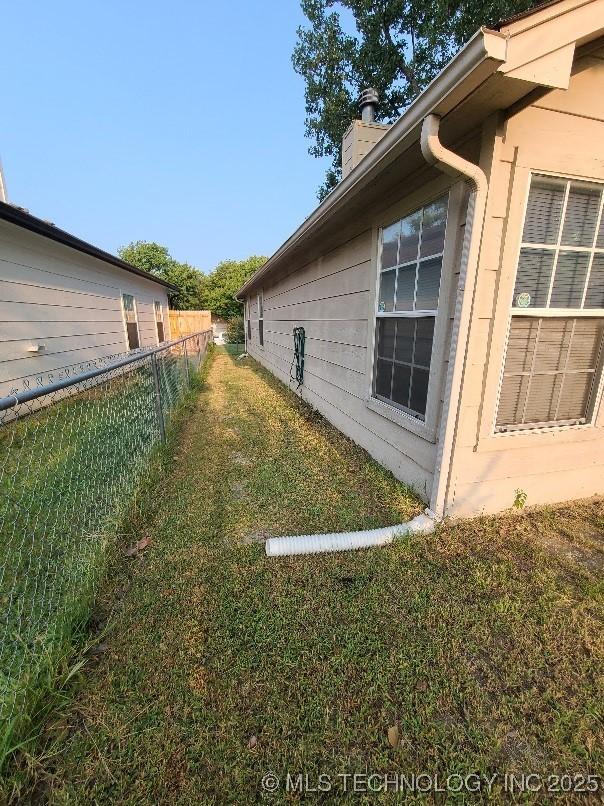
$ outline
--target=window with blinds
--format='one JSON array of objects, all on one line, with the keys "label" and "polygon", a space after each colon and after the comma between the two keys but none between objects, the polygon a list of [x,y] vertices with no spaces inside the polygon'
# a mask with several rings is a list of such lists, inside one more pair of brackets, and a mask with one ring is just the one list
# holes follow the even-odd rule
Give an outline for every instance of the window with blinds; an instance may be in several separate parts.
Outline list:
[{"label": "window with blinds", "polygon": [[528,200],[512,304],[512,314],[496,426],[501,431],[587,422],[594,407],[600,379],[604,337],[604,193],[601,185],[587,182],[533,175]]},{"label": "window with blinds", "polygon": [[376,347],[373,392],[374,396],[394,405],[424,421],[426,411],[435,320],[437,314],[447,215],[447,197],[444,197],[382,230],[380,261],[380,272],[376,319]]}]

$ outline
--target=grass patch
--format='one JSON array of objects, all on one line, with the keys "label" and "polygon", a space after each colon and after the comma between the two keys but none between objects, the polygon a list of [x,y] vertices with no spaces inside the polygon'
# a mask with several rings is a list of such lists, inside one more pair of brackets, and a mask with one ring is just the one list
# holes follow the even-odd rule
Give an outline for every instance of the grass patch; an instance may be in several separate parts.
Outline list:
[{"label": "grass patch", "polygon": [[[85,639],[92,602],[110,556],[124,530],[124,521],[140,508],[147,488],[165,464],[170,445],[160,445],[150,368],[148,362],[125,373],[115,374],[107,381],[3,426],[0,435],[3,452],[0,470],[0,596],[3,606],[0,631],[0,768],[17,749],[28,751],[48,713],[64,704],[64,690],[79,669],[81,661],[73,658],[73,649]],[[184,383],[184,368],[167,359],[162,363],[160,377],[170,440],[179,416],[179,402],[188,399]]]},{"label": "grass patch", "polygon": [[[603,762],[604,591],[601,582],[604,540],[603,501],[462,522],[373,551],[293,558],[266,558],[261,541],[266,535],[376,527],[409,519],[422,507],[410,492],[249,359],[237,362],[222,350],[175,446],[173,473],[158,486],[133,528],[132,540],[150,536],[154,542],[143,554],[117,563],[98,605],[112,623],[97,664],[90,668],[75,703],[49,725],[33,761],[10,786],[13,798],[39,793],[52,803],[240,803],[261,799],[261,777],[270,770],[284,780],[286,773],[327,774],[401,772],[446,776],[455,773],[600,773]],[[496,785],[489,800],[507,800]],[[282,788],[272,800],[287,800]]]}]

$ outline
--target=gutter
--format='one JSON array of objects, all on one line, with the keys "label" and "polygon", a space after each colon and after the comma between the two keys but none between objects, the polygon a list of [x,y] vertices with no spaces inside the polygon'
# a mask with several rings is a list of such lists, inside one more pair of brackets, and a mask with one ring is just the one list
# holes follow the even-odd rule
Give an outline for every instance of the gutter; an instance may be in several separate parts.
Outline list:
[{"label": "gutter", "polygon": [[[318,229],[323,221],[343,206],[413,142],[419,140],[422,123],[426,116],[436,111],[441,117],[449,112],[477,86],[497,71],[506,58],[507,40],[503,35],[482,27],[443,69],[439,75],[430,83],[349,175],[337,185],[325,199],[294,233],[240,289],[235,296],[239,301],[298,246]],[[462,95],[455,93],[479,67],[483,68],[473,84],[463,91]]]},{"label": "gutter", "polygon": [[470,324],[473,313],[475,290],[485,217],[488,182],[486,175],[479,166],[464,159],[442,145],[439,139],[440,118],[432,113],[426,117],[423,123],[421,135],[421,146],[423,155],[427,162],[434,165],[446,173],[465,176],[473,191],[468,203],[454,318],[452,329],[448,369],[444,393],[445,404],[442,413],[436,460],[434,481],[430,505],[430,510],[438,520],[443,518],[452,480],[452,459],[460,408],[461,392],[466,363]]},{"label": "gutter", "polygon": [[78,238],[48,222],[34,216],[22,209],[0,200],[0,219],[64,245],[126,271],[163,286],[172,291],[178,291],[177,287],[147,272],[142,270],[99,248]]}]

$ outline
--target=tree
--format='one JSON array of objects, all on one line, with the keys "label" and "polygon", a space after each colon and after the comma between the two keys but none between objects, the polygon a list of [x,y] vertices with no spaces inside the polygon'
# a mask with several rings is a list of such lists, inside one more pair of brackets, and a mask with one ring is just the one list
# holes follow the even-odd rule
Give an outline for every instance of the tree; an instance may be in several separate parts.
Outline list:
[{"label": "tree", "polygon": [[119,256],[127,262],[164,280],[177,287],[178,291],[170,293],[170,299],[171,307],[178,310],[197,310],[202,309],[203,295],[206,278],[201,272],[186,263],[181,263],[172,258],[167,248],[154,242],[136,241],[118,250]]},{"label": "tree", "polygon": [[204,306],[218,316],[226,319],[241,315],[241,304],[234,299],[234,295],[256,270],[266,262],[266,257],[253,255],[242,261],[227,260],[223,261],[208,275],[203,296]]},{"label": "tree", "polygon": [[[318,195],[322,199],[337,183],[341,175],[341,139],[350,122],[358,116],[357,102],[361,89],[375,86],[380,96],[380,118],[385,122],[394,122],[417,95],[432,80],[461,45],[482,25],[487,25],[530,7],[534,0],[465,0],[461,4],[447,0],[301,0],[302,10],[310,23],[309,27],[299,26],[292,59],[294,68],[305,80],[306,134],[315,141],[308,152],[317,157],[329,156],[333,161]],[[344,21],[352,15],[355,31],[347,30]]]}]

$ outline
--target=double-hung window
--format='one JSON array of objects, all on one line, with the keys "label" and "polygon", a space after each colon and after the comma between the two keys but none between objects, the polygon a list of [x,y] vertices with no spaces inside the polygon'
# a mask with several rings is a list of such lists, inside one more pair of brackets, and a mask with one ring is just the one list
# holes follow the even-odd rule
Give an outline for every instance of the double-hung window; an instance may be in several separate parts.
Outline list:
[{"label": "double-hung window", "polygon": [[531,181],[511,309],[511,320],[496,425],[497,431],[504,431],[586,423],[592,417],[600,379],[604,330],[604,187],[598,184],[535,174]]},{"label": "double-hung window", "polygon": [[137,313],[136,302],[134,296],[129,294],[124,293],[122,296],[123,311],[127,337],[128,347],[131,350],[139,348],[140,344]]},{"label": "double-hung window", "polygon": [[161,302],[156,300],[154,303],[154,309],[158,342],[159,345],[165,341],[164,330],[163,308]]},{"label": "double-hung window", "polygon": [[258,321],[258,328],[259,342],[260,346],[264,346],[264,331],[263,326],[264,322],[263,299],[263,289],[257,294]]},{"label": "double-hung window", "polygon": [[420,420],[425,420],[435,322],[438,306],[446,226],[448,197],[445,196],[385,228],[381,236],[379,288],[377,298],[376,325],[376,346],[373,388],[373,395],[398,407]]}]

